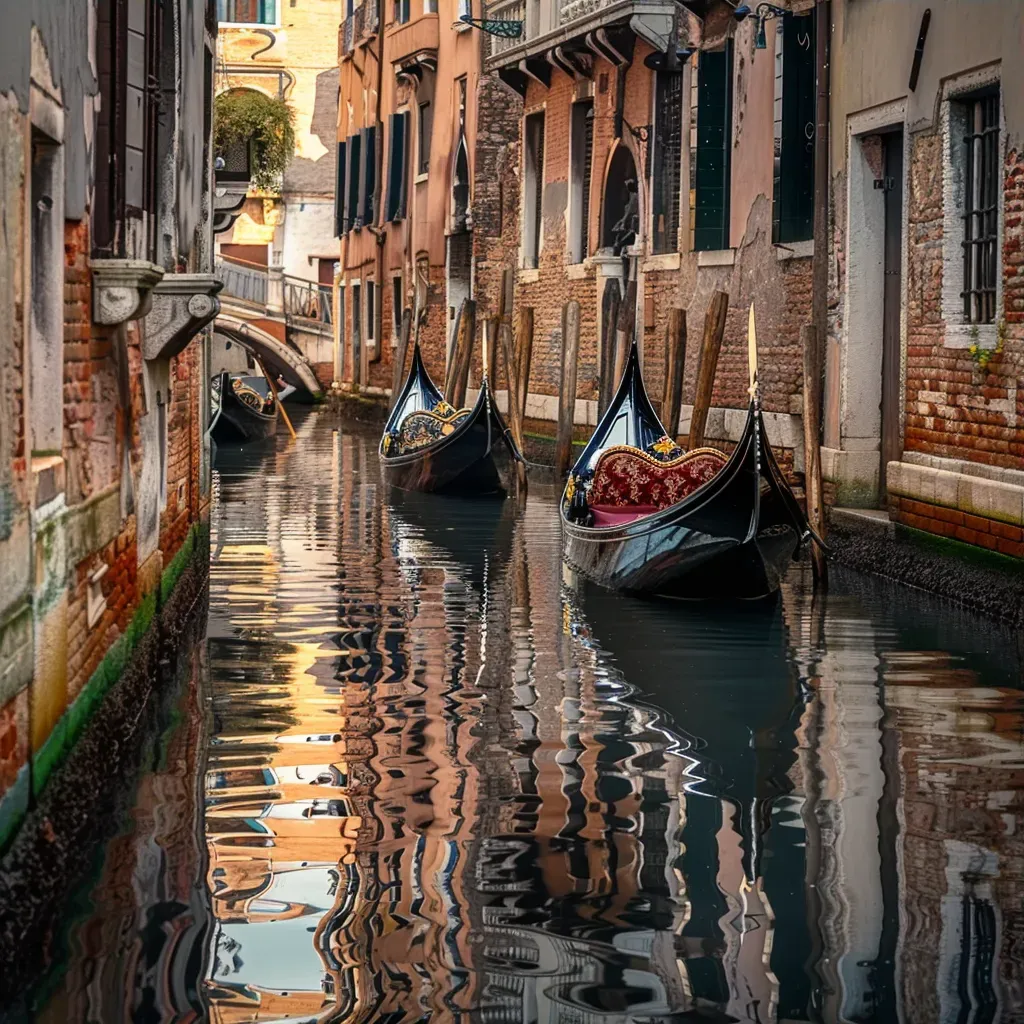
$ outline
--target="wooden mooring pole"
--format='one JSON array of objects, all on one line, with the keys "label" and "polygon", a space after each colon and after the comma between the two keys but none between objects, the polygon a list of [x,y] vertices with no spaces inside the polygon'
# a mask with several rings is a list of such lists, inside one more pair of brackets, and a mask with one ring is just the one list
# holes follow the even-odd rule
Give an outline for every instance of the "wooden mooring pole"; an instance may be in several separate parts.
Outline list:
[{"label": "wooden mooring pole", "polygon": [[715,291],[712,296],[706,316],[702,340],[696,389],[687,448],[691,450],[704,445],[706,424],[710,408],[718,360],[724,335],[729,297],[727,292]]},{"label": "wooden mooring pole", "polygon": [[670,311],[670,316],[666,331],[666,357],[663,394],[661,408],[661,418],[669,436],[674,439],[678,436],[682,396],[686,349],[686,315],[684,309],[674,308]]},{"label": "wooden mooring pole", "polygon": [[555,462],[556,473],[561,476],[567,473],[572,463],[572,451],[580,325],[580,307],[578,301],[572,300],[563,305],[562,322],[562,360]]},{"label": "wooden mooring pole", "polygon": [[599,370],[599,385],[598,416],[602,415],[610,404],[617,382],[614,378],[616,359],[617,326],[622,297],[617,280],[612,278],[606,285],[602,303],[602,339]]},{"label": "wooden mooring pole", "polygon": [[516,354],[518,363],[517,378],[520,394],[520,406],[524,422],[526,417],[527,400],[532,357],[534,326],[534,311],[532,307],[520,307],[517,329]]},{"label": "wooden mooring pole", "polygon": [[475,336],[475,319],[476,305],[473,299],[465,299],[460,310],[456,340],[451,359],[444,394],[445,400],[456,409],[462,408],[464,404]]},{"label": "wooden mooring pole", "polygon": [[620,304],[615,336],[615,356],[613,380],[610,395],[614,394],[622,378],[632,342],[635,328],[636,300],[637,286],[634,278],[627,283],[625,295]]},{"label": "wooden mooring pole", "polygon": [[394,408],[404,381],[404,365],[407,357],[412,329],[412,311],[407,307],[403,312],[401,322],[398,345],[394,355],[392,390],[390,408]]},{"label": "wooden mooring pole", "polygon": [[[801,342],[803,353],[803,427],[806,507],[809,524],[819,537],[824,539],[826,530],[823,501],[820,450],[822,375],[821,347],[818,342],[817,330],[815,324],[805,324],[801,329]],[[827,561],[824,552],[818,542],[812,541],[811,552],[814,579],[819,586],[827,586]]]}]

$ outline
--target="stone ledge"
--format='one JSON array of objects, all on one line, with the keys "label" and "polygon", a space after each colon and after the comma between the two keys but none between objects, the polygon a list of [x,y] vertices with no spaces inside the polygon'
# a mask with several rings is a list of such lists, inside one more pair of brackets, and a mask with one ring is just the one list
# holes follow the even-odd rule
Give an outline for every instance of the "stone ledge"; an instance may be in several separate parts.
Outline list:
[{"label": "stone ledge", "polygon": [[152,290],[150,312],[146,315],[143,342],[143,355],[146,360],[168,359],[180,353],[197,333],[216,318],[221,308],[220,300],[216,296],[224,285],[214,274],[167,274]]},{"label": "stone ledge", "polygon": [[116,539],[121,529],[120,483],[114,483],[103,491],[68,509],[65,520],[67,563],[68,571],[73,570],[83,560]]},{"label": "stone ledge", "polygon": [[0,622],[0,709],[31,682],[34,669],[34,626],[31,601],[27,597]]},{"label": "stone ledge", "polygon": [[[1024,525],[1024,486],[999,479],[991,479],[962,471],[957,471],[903,461],[889,463],[887,467],[887,484],[890,494],[952,509],[1018,526]],[[958,460],[941,460],[956,466]]]},{"label": "stone ledge", "polygon": [[90,260],[92,276],[93,308],[93,321],[105,325],[115,325],[146,316],[150,308],[153,289],[163,279],[164,269],[146,260],[113,259]]}]

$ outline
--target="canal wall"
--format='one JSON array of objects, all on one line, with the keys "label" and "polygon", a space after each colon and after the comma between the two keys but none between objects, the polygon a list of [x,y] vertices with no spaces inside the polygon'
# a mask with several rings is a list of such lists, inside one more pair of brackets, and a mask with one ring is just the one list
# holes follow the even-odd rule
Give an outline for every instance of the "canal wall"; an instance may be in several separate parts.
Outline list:
[{"label": "canal wall", "polygon": [[5,1006],[59,960],[61,936],[57,923],[66,914],[67,902],[95,866],[95,849],[118,827],[135,786],[147,740],[154,733],[154,718],[191,670],[195,648],[205,629],[210,532],[205,524],[195,524],[151,593],[142,601],[129,626],[100,663],[62,723],[48,749],[44,775],[35,777],[33,807],[24,814],[16,834],[0,859],[0,958],[6,967],[0,976],[0,1005]]}]

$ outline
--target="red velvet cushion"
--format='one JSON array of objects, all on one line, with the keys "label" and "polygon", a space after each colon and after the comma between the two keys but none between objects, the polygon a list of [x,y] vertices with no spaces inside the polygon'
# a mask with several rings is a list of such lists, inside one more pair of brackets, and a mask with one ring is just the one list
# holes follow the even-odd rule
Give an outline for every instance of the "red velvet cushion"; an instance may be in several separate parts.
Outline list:
[{"label": "red velvet cushion", "polygon": [[698,449],[670,463],[660,464],[637,449],[620,447],[611,449],[602,455],[595,469],[594,477],[588,492],[588,503],[591,508],[602,506],[661,509],[677,503],[715,476],[728,461],[723,454],[713,449]]},{"label": "red velvet cushion", "polygon": [[640,505],[627,507],[610,505],[590,505],[589,508],[593,515],[593,527],[609,527],[623,525],[641,517],[658,511],[657,507],[650,505]]}]

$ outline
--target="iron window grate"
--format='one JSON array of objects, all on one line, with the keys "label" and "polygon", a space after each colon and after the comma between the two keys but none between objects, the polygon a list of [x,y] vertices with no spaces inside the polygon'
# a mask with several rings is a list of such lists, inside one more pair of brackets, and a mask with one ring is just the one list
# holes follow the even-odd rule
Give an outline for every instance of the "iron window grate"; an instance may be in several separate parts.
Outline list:
[{"label": "iron window grate", "polygon": [[998,271],[998,192],[1000,180],[999,151],[999,93],[992,93],[967,102],[967,131],[964,138],[965,152],[965,178],[963,223],[964,233],[963,247],[964,287],[962,293],[965,320],[969,323],[990,324],[995,320]]}]

